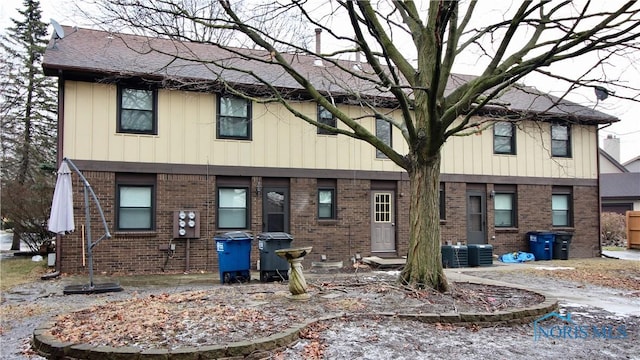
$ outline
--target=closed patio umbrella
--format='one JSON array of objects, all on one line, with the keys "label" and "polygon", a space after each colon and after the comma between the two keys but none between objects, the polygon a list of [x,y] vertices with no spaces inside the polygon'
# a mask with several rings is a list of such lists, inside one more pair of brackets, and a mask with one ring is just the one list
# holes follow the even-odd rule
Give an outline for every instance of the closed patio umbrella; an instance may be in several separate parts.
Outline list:
[{"label": "closed patio umbrella", "polygon": [[63,161],[58,171],[56,186],[54,192],[50,215],[48,223],[48,230],[57,234],[63,234],[66,232],[70,232],[75,230],[73,209],[72,186],[71,171],[67,163]]},{"label": "closed patio umbrella", "polygon": [[[92,251],[93,247],[103,240],[111,238],[103,211],[96,195],[86,178],[70,159],[65,157],[58,171],[58,177],[54,193],[51,212],[48,227],[50,231],[60,234],[75,230],[73,210],[71,179],[71,169],[76,172],[83,184],[84,190],[84,208],[85,226],[83,229],[83,235],[86,231],[86,244],[85,249],[87,258],[89,274],[89,284],[83,285],[69,285],[64,288],[63,294],[83,294],[114,291],[122,291],[122,289],[118,284],[112,283],[94,284],[93,277],[93,255]],[[94,242],[92,237],[90,213],[90,195],[94,201],[101,219],[105,233],[99,239]],[[59,245],[55,248],[58,252]]]}]

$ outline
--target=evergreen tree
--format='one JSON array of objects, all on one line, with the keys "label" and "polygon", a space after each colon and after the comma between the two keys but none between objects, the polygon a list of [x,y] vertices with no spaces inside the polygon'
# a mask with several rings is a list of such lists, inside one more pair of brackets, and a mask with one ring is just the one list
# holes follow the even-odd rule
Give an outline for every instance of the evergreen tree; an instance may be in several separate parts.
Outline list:
[{"label": "evergreen tree", "polygon": [[[2,162],[2,217],[10,219],[14,229],[14,241],[12,249],[19,250],[19,240],[22,234],[43,234],[37,238],[48,236],[42,228],[46,219],[41,217],[47,213],[47,204],[30,198],[43,195],[42,189],[51,188],[55,178],[50,171],[42,170],[54,168],[56,158],[56,83],[50,78],[45,77],[41,65],[43,55],[47,45],[47,24],[41,21],[40,3],[36,0],[24,0],[19,19],[11,19],[13,24],[0,38],[1,60],[0,71],[0,115],[2,130],[1,138]],[[28,209],[25,214],[23,204],[38,203],[37,208]],[[21,215],[18,219],[16,207],[22,208]],[[19,196],[12,189],[21,188]]]}]

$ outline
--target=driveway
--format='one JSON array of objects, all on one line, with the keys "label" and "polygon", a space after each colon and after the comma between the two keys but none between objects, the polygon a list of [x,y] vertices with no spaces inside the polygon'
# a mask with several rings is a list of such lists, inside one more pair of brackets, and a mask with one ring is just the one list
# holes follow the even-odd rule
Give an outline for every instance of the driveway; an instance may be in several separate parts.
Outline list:
[{"label": "driveway", "polygon": [[[0,230],[0,251],[3,256],[8,256],[7,252],[10,251],[13,239],[13,233],[2,230]],[[20,251],[30,251],[30,250],[29,246],[25,243],[21,241],[21,246]]]},{"label": "driveway", "polygon": [[626,260],[631,260],[640,261],[640,250],[634,250],[611,251],[602,250],[602,254],[610,258],[614,258]]},{"label": "driveway", "polygon": [[622,316],[640,316],[640,294],[633,291],[623,290],[543,277],[532,276],[528,273],[523,273],[517,270],[534,269],[545,271],[569,271],[560,267],[548,267],[534,263],[499,265],[488,268],[447,269],[450,278],[459,281],[472,280],[477,277],[486,280],[492,280],[497,285],[513,285],[552,295],[560,300],[561,305],[598,308]]}]

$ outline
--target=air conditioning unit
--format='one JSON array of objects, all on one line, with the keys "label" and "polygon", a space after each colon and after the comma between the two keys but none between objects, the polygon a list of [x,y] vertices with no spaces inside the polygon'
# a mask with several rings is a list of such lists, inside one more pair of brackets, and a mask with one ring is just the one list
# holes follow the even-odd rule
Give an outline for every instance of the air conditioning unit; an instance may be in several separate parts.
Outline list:
[{"label": "air conditioning unit", "polygon": [[493,265],[493,246],[488,244],[467,244],[468,250],[468,265],[473,267],[478,266],[489,266]]},{"label": "air conditioning unit", "polygon": [[443,268],[451,268],[468,267],[468,250],[467,246],[463,245],[441,245],[442,260]]}]

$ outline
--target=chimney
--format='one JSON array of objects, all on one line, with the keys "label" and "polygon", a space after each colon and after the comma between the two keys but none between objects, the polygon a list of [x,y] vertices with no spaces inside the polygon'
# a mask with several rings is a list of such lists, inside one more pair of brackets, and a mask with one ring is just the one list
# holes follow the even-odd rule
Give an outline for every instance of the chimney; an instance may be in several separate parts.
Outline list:
[{"label": "chimney", "polygon": [[[362,71],[361,57],[359,51],[356,51],[355,57],[356,55],[356,61],[352,68],[353,68],[354,71]],[[358,50],[357,48],[356,50]]]},{"label": "chimney", "polygon": [[[356,45],[355,50],[355,63],[352,68],[356,71],[362,71],[361,58],[360,50],[361,50],[360,46],[359,45]],[[357,37],[354,37],[354,42],[357,44]]]},{"label": "chimney", "polygon": [[320,54],[321,50],[321,34],[322,30],[321,28],[317,28],[315,29],[316,37],[316,54]]},{"label": "chimney", "polygon": [[[317,28],[315,29],[316,37],[316,54],[320,54],[321,50],[321,34],[322,30],[321,28]],[[314,66],[317,66],[322,67],[323,65],[321,58],[316,58],[314,61]]]},{"label": "chimney", "polygon": [[603,150],[617,161],[620,162],[620,139],[612,135],[607,135],[603,142]]}]

